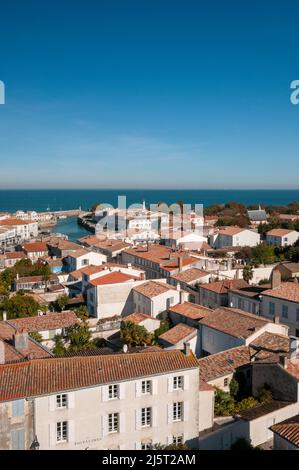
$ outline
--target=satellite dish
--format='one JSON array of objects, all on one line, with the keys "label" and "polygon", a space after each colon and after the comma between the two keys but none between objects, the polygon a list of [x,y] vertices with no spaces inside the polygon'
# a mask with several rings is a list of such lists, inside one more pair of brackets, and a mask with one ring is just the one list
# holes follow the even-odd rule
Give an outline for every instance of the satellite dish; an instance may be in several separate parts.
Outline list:
[{"label": "satellite dish", "polygon": [[123,347],[123,352],[126,353],[128,352],[128,348],[127,344],[124,344]]}]

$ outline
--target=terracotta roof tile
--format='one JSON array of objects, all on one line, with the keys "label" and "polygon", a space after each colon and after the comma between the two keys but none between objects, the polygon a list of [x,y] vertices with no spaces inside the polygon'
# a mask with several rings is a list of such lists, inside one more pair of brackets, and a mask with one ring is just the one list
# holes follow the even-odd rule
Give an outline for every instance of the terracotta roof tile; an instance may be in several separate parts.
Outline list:
[{"label": "terracotta roof tile", "polygon": [[234,279],[230,280],[225,280],[217,281],[209,283],[202,284],[200,285],[200,289],[204,289],[220,294],[224,294],[233,289],[239,289],[243,288],[250,287],[248,283],[242,279]]},{"label": "terracotta roof tile", "polygon": [[251,362],[249,348],[245,346],[239,346],[199,359],[198,358],[200,378],[202,381],[209,382],[218,378],[228,375],[232,373],[238,368],[246,364],[249,364]]},{"label": "terracotta roof tile", "polygon": [[121,283],[134,280],[140,280],[138,277],[130,275],[120,272],[111,272],[106,275],[97,278],[90,281],[89,282],[91,285],[96,286],[104,285],[109,284],[114,284]]},{"label": "terracotta roof tile", "polygon": [[175,326],[159,336],[159,339],[165,341],[170,344],[174,345],[182,341],[186,338],[191,335],[195,336],[196,335],[198,330],[197,329],[185,324],[180,323]]},{"label": "terracotta roof tile", "polygon": [[201,278],[209,275],[209,272],[194,267],[170,276],[178,281],[187,283],[190,282],[195,281]]},{"label": "terracotta roof tile", "polygon": [[147,297],[151,298],[162,294],[167,292],[171,290],[176,290],[174,287],[169,284],[150,280],[138,286],[134,287],[134,291],[146,297]]},{"label": "terracotta roof tile", "polygon": [[70,357],[28,361],[16,364],[0,366],[0,401],[17,399],[18,398],[52,394],[60,391],[77,389],[139,378],[178,371],[198,368],[197,360],[193,354],[187,356],[179,351],[161,351],[155,352],[122,354],[102,355],[87,357]]},{"label": "terracotta roof tile", "polygon": [[295,231],[293,230],[288,229],[284,229],[276,228],[278,229],[273,229],[267,232],[266,234],[268,237],[268,235],[272,236],[281,237],[285,236]]},{"label": "terracotta roof tile", "polygon": [[264,295],[295,302],[299,302],[299,283],[293,282],[283,282],[280,286],[273,289],[270,289],[263,291],[262,295]]},{"label": "terracotta roof tile", "polygon": [[281,437],[285,439],[289,442],[295,446],[299,448],[299,414],[288,419],[274,425],[270,427],[270,430]]},{"label": "terracotta roof tile", "polygon": [[57,313],[49,313],[45,315],[30,317],[21,318],[8,320],[7,322],[19,331],[21,330],[29,332],[38,331],[44,331],[54,329],[62,328],[71,326],[78,323],[78,319],[75,313],[71,311],[64,311]]},{"label": "terracotta roof tile", "polygon": [[33,242],[31,243],[27,243],[22,246],[23,250],[27,252],[48,252],[47,242]]},{"label": "terracotta roof tile", "polygon": [[168,311],[173,312],[185,317],[189,318],[193,320],[199,320],[203,318],[207,315],[212,312],[212,310],[206,307],[196,304],[189,302],[183,302],[185,303],[175,305],[170,307]]}]

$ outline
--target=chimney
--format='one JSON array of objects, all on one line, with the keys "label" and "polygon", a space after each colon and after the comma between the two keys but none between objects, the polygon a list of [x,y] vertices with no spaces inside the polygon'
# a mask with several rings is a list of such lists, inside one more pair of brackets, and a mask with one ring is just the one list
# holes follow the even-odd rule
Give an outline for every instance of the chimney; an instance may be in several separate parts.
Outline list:
[{"label": "chimney", "polygon": [[139,276],[141,280],[145,280],[145,273],[144,272],[140,273],[140,276]]},{"label": "chimney", "polygon": [[5,364],[5,345],[4,341],[0,340],[0,364]]},{"label": "chimney", "polygon": [[274,268],[271,274],[271,289],[275,289],[280,287],[281,285],[281,274],[279,270]]},{"label": "chimney", "polygon": [[3,317],[3,321],[7,321],[7,312],[5,311],[4,310],[2,315]]},{"label": "chimney", "polygon": [[179,256],[178,260],[179,272],[182,272],[183,266],[183,257],[181,256]]},{"label": "chimney", "polygon": [[177,283],[176,288],[177,291],[180,291],[181,290],[181,286],[180,283]]},{"label": "chimney", "polygon": [[297,337],[291,336],[289,338],[289,349],[290,359],[293,360],[297,358],[299,347],[299,340]]},{"label": "chimney", "polygon": [[184,345],[184,354],[187,356],[189,356],[191,352],[190,344],[189,342],[185,342]]},{"label": "chimney", "polygon": [[276,324],[279,324],[280,323],[280,319],[278,315],[275,315],[274,320],[273,318],[273,322]]},{"label": "chimney", "polygon": [[287,367],[287,356],[283,355],[280,355],[279,358],[279,363],[285,370]]},{"label": "chimney", "polygon": [[127,268],[131,268],[132,266],[132,264],[131,263],[127,263]]},{"label": "chimney", "polygon": [[16,331],[14,335],[13,336],[13,345],[18,351],[22,351],[27,349],[28,347],[28,335],[26,331],[20,330],[21,331]]}]

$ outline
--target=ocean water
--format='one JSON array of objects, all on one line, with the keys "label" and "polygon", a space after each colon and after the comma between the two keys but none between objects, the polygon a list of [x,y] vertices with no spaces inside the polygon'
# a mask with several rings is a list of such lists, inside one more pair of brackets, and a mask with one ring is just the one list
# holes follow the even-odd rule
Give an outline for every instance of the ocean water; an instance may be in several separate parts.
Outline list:
[{"label": "ocean water", "polygon": [[137,203],[142,203],[143,199],[148,204],[162,202],[169,204],[175,203],[180,200],[187,204],[202,204],[206,206],[213,204],[219,204],[231,201],[236,201],[248,205],[253,204],[282,205],[299,200],[299,190],[186,190],[143,190],[139,189],[133,190],[122,189],[118,190],[93,190],[0,190],[0,211],[6,211],[13,212],[20,209],[27,210],[45,211],[49,208],[50,211],[73,209],[78,208],[81,206],[83,210],[88,210],[93,204],[104,203],[108,203],[117,208],[117,200],[118,196],[126,195],[127,201],[127,207],[132,204]]}]

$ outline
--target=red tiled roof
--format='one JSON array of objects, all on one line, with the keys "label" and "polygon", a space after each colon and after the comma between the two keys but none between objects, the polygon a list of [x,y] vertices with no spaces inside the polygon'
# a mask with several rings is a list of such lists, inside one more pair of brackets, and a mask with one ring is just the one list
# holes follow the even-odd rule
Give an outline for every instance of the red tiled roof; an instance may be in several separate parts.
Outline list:
[{"label": "red tiled roof", "polygon": [[299,302],[299,283],[293,282],[283,282],[280,286],[273,289],[269,289],[262,292],[263,297],[265,295],[281,299],[295,302]]},{"label": "red tiled roof", "polygon": [[217,330],[237,338],[247,338],[253,334],[253,333],[266,325],[269,321],[258,316],[238,309],[228,308],[221,307],[215,310],[199,321],[200,324]]},{"label": "red tiled roof", "polygon": [[209,272],[194,267],[170,276],[178,281],[188,283],[209,275]]},{"label": "red tiled roof", "polygon": [[111,272],[106,275],[104,275],[88,282],[93,286],[97,286],[109,284],[114,284],[121,283],[134,280],[139,280],[139,278],[135,276],[130,275],[120,272]]},{"label": "red tiled roof", "polygon": [[[19,277],[19,279],[16,279],[15,282],[18,283],[26,283],[24,282],[31,283],[41,282],[45,281],[45,276],[41,276],[31,276]],[[57,275],[53,274],[49,276],[47,280],[50,281],[58,281],[58,279]]]},{"label": "red tiled roof", "polygon": [[169,284],[161,282],[151,280],[146,282],[135,287],[134,286],[134,291],[146,297],[151,298],[162,294],[167,292],[171,290],[176,290],[174,287]]},{"label": "red tiled roof", "polygon": [[266,236],[270,235],[271,236],[282,237],[287,235],[292,232],[294,232],[294,230],[286,229],[282,229],[276,228],[278,229],[273,229],[267,232],[266,235]]},{"label": "red tiled roof", "polygon": [[135,379],[140,377],[144,377],[174,372],[181,370],[198,369],[197,359],[192,353],[187,356],[180,351],[161,351],[156,352],[121,354],[92,356],[88,357],[70,357],[28,361],[16,364],[0,366],[0,401],[51,394],[66,390],[70,390]]},{"label": "red tiled roof", "polygon": [[30,317],[21,318],[8,320],[7,324],[8,323],[18,330],[18,331],[22,330],[28,332],[39,331],[43,331],[61,328],[68,327],[78,323],[78,319],[75,313],[71,311],[64,311],[59,313],[49,313],[45,315]]},{"label": "red tiled roof", "polygon": [[46,242],[33,242],[31,243],[27,243],[22,246],[23,250],[27,252],[48,252],[48,247]]},{"label": "red tiled roof", "polygon": [[249,287],[248,283],[242,279],[234,279],[230,280],[225,280],[217,281],[209,283],[201,284],[199,289],[203,289],[211,291],[220,294],[224,294],[233,289],[239,289],[247,287]]},{"label": "red tiled roof", "polygon": [[159,322],[159,320],[150,316],[151,315],[142,314],[144,313],[135,312],[123,318],[123,321],[126,321],[131,322],[137,324],[139,324],[144,321],[149,319],[152,320]]},{"label": "red tiled roof", "polygon": [[0,226],[10,226],[17,225],[21,226],[22,225],[26,225],[36,223],[35,221],[29,220],[21,220],[14,218],[8,218],[4,219],[1,219],[0,222]]},{"label": "red tiled roof", "polygon": [[198,360],[199,365],[200,379],[206,382],[209,382],[216,379],[233,373],[237,368],[250,363],[250,355],[249,348],[245,346],[239,346],[199,359]]},{"label": "red tiled roof", "polygon": [[191,326],[180,323],[178,323],[178,324],[164,333],[159,336],[159,339],[165,341],[170,344],[174,345],[178,343],[188,337],[188,336],[193,334],[195,336],[197,333],[197,329],[192,327]]},{"label": "red tiled roof", "polygon": [[289,442],[295,446],[299,448],[299,415],[297,415],[290,418],[279,423],[275,424],[270,427],[270,430],[284,439],[285,439]]},{"label": "red tiled roof", "polygon": [[7,260],[12,259],[20,259],[25,258],[25,256],[24,252],[20,251],[21,252],[8,252],[4,254],[4,256]]},{"label": "red tiled roof", "polygon": [[189,302],[183,302],[185,303],[175,305],[170,307],[168,311],[173,312],[191,319],[194,320],[199,320],[203,318],[207,315],[212,312],[212,310],[206,307],[204,307],[200,305]]},{"label": "red tiled roof", "polygon": [[282,353],[289,353],[289,337],[278,334],[268,332],[264,332],[253,341],[249,344],[251,356],[259,360],[264,360],[269,358],[273,358],[273,356],[277,356]]},{"label": "red tiled roof", "polygon": [[245,230],[247,230],[246,229],[238,227],[232,226],[227,226],[229,227],[221,228],[218,233],[221,235],[224,235],[233,236],[238,234]]}]

